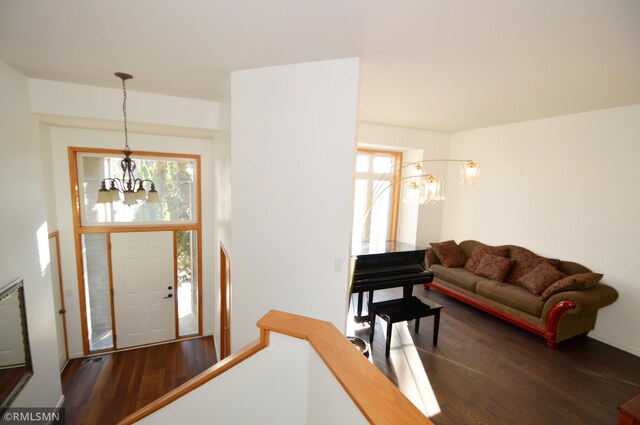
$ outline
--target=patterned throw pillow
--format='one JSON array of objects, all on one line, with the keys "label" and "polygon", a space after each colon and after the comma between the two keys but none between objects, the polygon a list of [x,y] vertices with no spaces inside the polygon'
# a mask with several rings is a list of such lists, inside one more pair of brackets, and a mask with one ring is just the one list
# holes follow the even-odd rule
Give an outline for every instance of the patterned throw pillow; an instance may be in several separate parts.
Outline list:
[{"label": "patterned throw pillow", "polygon": [[518,280],[523,276],[530,272],[540,264],[540,263],[545,262],[549,263],[557,269],[561,261],[557,259],[549,259],[537,255],[529,251],[522,249],[514,248],[511,252],[510,258],[515,262],[506,278],[506,281],[515,285],[519,286]]},{"label": "patterned throw pillow", "polygon": [[548,287],[555,282],[566,277],[566,274],[559,271],[549,263],[542,261],[535,268],[518,279],[518,284],[534,294],[539,295]]},{"label": "patterned throw pillow", "polygon": [[599,283],[603,276],[602,274],[589,272],[591,273],[586,273],[570,275],[554,283],[545,289],[541,296],[541,300],[545,301],[547,299],[552,295],[556,293],[574,290],[579,290],[586,289]]},{"label": "patterned throw pillow", "polygon": [[476,273],[477,268],[485,254],[488,254],[496,256],[505,257],[505,258],[509,256],[509,247],[495,247],[481,244],[474,247],[471,252],[471,255],[464,265],[464,269],[473,273]]},{"label": "patterned throw pillow", "polygon": [[434,252],[442,264],[446,267],[461,267],[465,265],[467,258],[462,250],[454,240],[450,240],[445,242],[435,243],[431,243]]},{"label": "patterned throw pillow", "polygon": [[495,281],[503,281],[513,263],[513,261],[507,258],[500,256],[488,254],[485,254],[476,269],[476,274],[482,276],[483,276]]}]

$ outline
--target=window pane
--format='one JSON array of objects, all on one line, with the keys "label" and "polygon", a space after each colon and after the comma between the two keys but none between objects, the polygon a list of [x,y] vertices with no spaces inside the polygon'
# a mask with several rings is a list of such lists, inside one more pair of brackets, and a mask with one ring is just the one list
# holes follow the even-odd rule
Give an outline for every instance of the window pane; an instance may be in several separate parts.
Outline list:
[{"label": "window pane", "polygon": [[357,154],[356,165],[356,171],[359,172],[367,172],[369,168],[369,159],[370,155],[368,154]]},{"label": "window pane", "polygon": [[[362,162],[361,168],[357,168],[354,196],[354,208],[352,246],[355,250],[363,242],[369,243],[370,248],[376,248],[385,243],[391,236],[391,219],[394,208],[394,193],[395,187],[393,183],[395,179],[394,167],[398,153],[392,152],[362,152],[358,151],[358,160]],[[370,211],[366,212],[369,207]]]},{"label": "window pane", "polygon": [[85,297],[88,314],[87,320],[90,351],[113,348],[112,323],[111,319],[109,275],[106,234],[82,234],[82,254],[84,270]]},{"label": "window pane", "polygon": [[394,161],[394,157],[390,155],[376,155],[373,159],[373,172],[378,173],[386,173],[390,172]]},{"label": "window pane", "polygon": [[381,187],[379,195],[375,201],[371,210],[371,219],[369,242],[371,247],[381,248],[385,245],[388,235],[391,192],[389,189],[390,183],[387,181],[378,181],[380,180],[374,182],[376,186]]},{"label": "window pane", "polygon": [[[97,196],[102,180],[108,177],[123,178],[120,166],[121,157],[85,153],[78,155],[78,169],[82,206],[82,224],[119,223],[143,223],[196,222],[196,203],[195,160],[189,159],[150,158],[138,156],[134,158],[136,166],[136,178],[153,180],[161,202],[157,204],[141,203],[129,207],[118,201],[105,204],[96,204]],[[150,190],[150,182],[143,184],[146,190]]]},{"label": "window pane", "polygon": [[198,285],[197,266],[198,262],[197,257],[197,231],[193,230],[176,232],[177,246],[177,266],[178,286],[177,294],[178,310],[179,336],[189,335],[198,333]]}]

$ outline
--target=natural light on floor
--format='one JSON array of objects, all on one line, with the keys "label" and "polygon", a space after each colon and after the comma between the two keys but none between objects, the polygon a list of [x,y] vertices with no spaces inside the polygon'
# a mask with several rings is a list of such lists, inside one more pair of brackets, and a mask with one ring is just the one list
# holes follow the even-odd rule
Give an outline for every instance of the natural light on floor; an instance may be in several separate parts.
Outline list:
[{"label": "natural light on floor", "polygon": [[[386,360],[391,366],[397,377],[398,387],[405,396],[422,412],[429,417],[433,417],[441,412],[439,405],[408,327],[407,322],[397,322],[393,326],[390,351],[391,355]],[[354,306],[352,301],[347,324],[347,335],[358,335],[368,341],[368,335],[363,335],[369,325],[367,323],[359,324],[353,320]],[[376,325],[376,333],[381,332],[382,339],[386,341],[386,325]],[[384,356],[384,351],[374,353],[371,348],[370,361],[374,361],[374,356]]]}]

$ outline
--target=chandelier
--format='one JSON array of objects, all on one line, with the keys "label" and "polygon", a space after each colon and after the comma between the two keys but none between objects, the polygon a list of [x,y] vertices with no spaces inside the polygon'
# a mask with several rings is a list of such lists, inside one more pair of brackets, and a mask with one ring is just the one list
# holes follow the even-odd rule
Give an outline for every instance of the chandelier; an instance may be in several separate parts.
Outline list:
[{"label": "chandelier", "polygon": [[[133,78],[133,76],[125,73],[118,72],[114,75],[122,80],[123,96],[124,131],[125,147],[123,151],[124,157],[120,163],[122,171],[122,178],[114,177],[108,177],[102,180],[101,187],[98,192],[98,198],[96,203],[108,203],[122,200],[123,204],[129,206],[144,202],[151,203],[158,203],[160,202],[158,193],[152,180],[136,178],[134,173],[136,168],[136,163],[131,158],[132,153],[128,144],[127,113],[126,107],[127,95],[125,81]],[[150,187],[148,193],[144,187],[144,183],[149,183]],[[107,184],[109,184],[109,188],[107,190]]]},{"label": "chandelier", "polygon": [[445,200],[444,191],[444,179],[430,174],[424,174],[422,163],[427,162],[463,162],[460,168],[460,172],[459,183],[465,185],[475,185],[479,177],[479,164],[471,160],[462,160],[449,159],[445,160],[427,160],[401,164],[402,169],[409,167],[415,170],[414,173],[400,179],[406,181],[405,192],[403,202],[417,202],[423,204],[434,203]]}]

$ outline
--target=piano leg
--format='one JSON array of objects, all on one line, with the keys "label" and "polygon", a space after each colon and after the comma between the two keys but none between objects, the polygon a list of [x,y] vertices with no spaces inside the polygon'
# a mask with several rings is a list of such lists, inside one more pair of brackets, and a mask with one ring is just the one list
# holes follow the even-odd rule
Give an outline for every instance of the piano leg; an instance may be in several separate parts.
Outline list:
[{"label": "piano leg", "polygon": [[376,319],[375,316],[373,309],[369,308],[370,331],[370,343],[372,344],[374,340],[375,324]]},{"label": "piano leg", "polygon": [[[363,299],[363,292],[358,292],[358,298],[357,302],[356,313],[354,319],[356,323],[360,323],[369,322],[369,312],[367,312],[367,315],[362,315]],[[373,301],[373,291],[368,291],[368,305]]]},{"label": "piano leg", "polygon": [[403,298],[406,299],[411,299],[412,296],[413,286],[412,284],[408,285],[403,285]]},{"label": "piano leg", "polygon": [[357,323],[361,323],[366,319],[362,317],[363,293],[361,292],[360,292],[358,294],[357,305],[356,314],[354,318],[354,319]]}]

